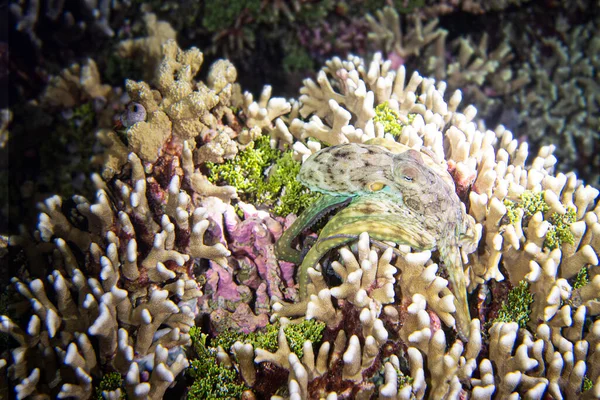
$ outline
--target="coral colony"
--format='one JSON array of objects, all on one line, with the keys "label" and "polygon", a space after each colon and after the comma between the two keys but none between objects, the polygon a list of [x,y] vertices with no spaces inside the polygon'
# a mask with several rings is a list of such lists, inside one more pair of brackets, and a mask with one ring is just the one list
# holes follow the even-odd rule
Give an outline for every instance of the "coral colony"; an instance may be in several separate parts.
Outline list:
[{"label": "coral colony", "polygon": [[[168,27],[149,14],[145,22],[154,27],[149,37],[122,42],[122,54],[142,53],[150,66],[143,81],[126,80],[127,104],[118,103],[124,94],[101,83],[93,60],[65,71],[48,87],[54,101],[68,101],[74,89],[82,99],[107,98],[98,113],[120,110],[116,128],[96,131],[103,149],[92,158],[103,169],[92,177],[96,198],[53,196],[40,203],[37,229],[9,237],[9,247],[22,249],[22,269],[13,276],[0,327],[7,350],[0,359],[0,385],[6,398],[145,399],[177,398],[312,399],[548,399],[600,399],[600,209],[597,189],[580,181],[575,173],[555,173],[554,145],[541,146],[535,154],[502,125],[491,131],[478,119],[476,106],[463,104],[461,88],[450,90],[447,82],[410,71],[397,58],[407,58],[427,43],[409,35],[388,47],[389,59],[378,53],[368,60],[357,56],[331,57],[313,79],[305,78],[298,99],[275,98],[267,85],[257,99],[240,87],[236,67],[223,58],[206,67],[199,48],[180,49]],[[419,29],[433,44],[436,24]],[[340,170],[359,160],[367,172]],[[474,7],[477,1],[462,1],[462,8]],[[415,181],[426,182],[426,189],[411,186]]]}]

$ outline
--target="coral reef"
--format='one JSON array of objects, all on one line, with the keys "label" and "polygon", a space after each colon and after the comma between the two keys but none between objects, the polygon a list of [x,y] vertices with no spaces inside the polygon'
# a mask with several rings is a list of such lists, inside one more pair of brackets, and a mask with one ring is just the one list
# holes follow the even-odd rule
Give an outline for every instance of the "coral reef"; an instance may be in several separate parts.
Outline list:
[{"label": "coral reef", "polygon": [[532,79],[525,69],[510,65],[514,57],[514,53],[507,37],[493,49],[489,49],[489,36],[485,31],[476,44],[472,35],[456,37],[451,43],[447,43],[448,30],[438,26],[438,19],[430,20],[425,27],[419,15],[413,15],[410,21],[412,25],[403,32],[402,22],[404,18],[393,7],[386,7],[376,13],[376,18],[370,15],[366,17],[371,27],[369,37],[378,50],[385,52],[387,58],[392,60],[393,69],[403,64],[446,82],[450,90],[460,89],[466,101],[476,104],[481,115],[486,117],[494,114],[501,105],[499,98],[506,98],[520,89]]},{"label": "coral reef", "polygon": [[155,70],[159,65],[163,58],[162,49],[162,44],[168,40],[176,38],[176,33],[169,23],[165,21],[159,21],[154,13],[145,13],[143,19],[147,36],[131,39],[124,40],[119,43],[115,54],[122,59],[135,59],[135,62],[144,66],[143,71],[143,78],[150,81],[155,75]]},{"label": "coral reef", "polygon": [[[130,104],[111,108],[120,117],[116,129],[109,129],[110,112],[96,109],[97,137],[105,149],[93,159],[103,167],[102,173],[91,175],[96,194],[93,202],[77,194],[69,202],[56,195],[40,202],[38,227],[31,235],[26,227],[8,239],[9,248],[1,252],[19,263],[8,291],[9,303],[0,319],[0,331],[9,346],[0,356],[1,389],[17,398],[162,398],[167,396],[316,399],[359,398],[600,398],[600,266],[599,190],[580,181],[575,173],[556,173],[555,145],[545,145],[530,154],[529,144],[501,125],[490,131],[477,116],[477,107],[461,105],[463,93],[455,88],[502,77],[510,57],[503,45],[489,53],[485,37],[477,46],[467,39],[457,40],[458,61],[432,67],[448,81],[408,73],[404,58],[441,50],[447,33],[433,21],[426,26],[411,16],[416,29],[405,35],[390,8],[370,21],[380,29],[371,36],[389,51],[389,60],[378,52],[368,61],[357,56],[331,58],[314,78],[306,78],[297,101],[273,96],[272,87],[264,87],[257,100],[239,87],[236,67],[228,60],[215,60],[202,81],[197,78],[205,57],[199,49],[182,50],[172,38],[174,32],[148,14],[149,37],[122,43],[122,47],[136,50],[153,66],[143,81],[127,80],[125,87]],[[292,262],[277,259],[278,240],[292,231],[291,251],[301,256],[315,252],[327,235],[327,222],[346,215],[343,209],[330,219],[321,210],[306,224],[293,222],[314,195],[294,180],[302,164],[326,146],[378,146],[406,156],[420,154],[436,176],[456,192],[456,209],[470,221],[467,232],[424,225],[406,241],[388,240],[385,221],[361,225],[361,231],[329,238],[347,246],[331,245],[304,273]],[[82,99],[112,98],[118,92],[103,84],[93,61],[70,67],[52,81],[44,97],[49,107],[77,109]],[[473,242],[455,246],[455,270],[467,285],[467,313],[460,311],[443,244],[420,246],[413,244],[441,232],[451,238],[467,233]],[[257,10],[242,12],[210,16],[215,30],[236,24]],[[292,18],[286,2],[256,2],[257,9],[279,10],[263,18]],[[537,88],[505,75],[503,96]],[[479,2],[465,1],[451,4],[476,13]],[[410,195],[399,190],[394,201],[410,201]],[[597,44],[592,31],[581,28],[588,33],[590,50]],[[367,207],[377,207],[382,197],[373,196]],[[491,10],[512,2],[485,3]]]},{"label": "coral reef", "polygon": [[[407,58],[420,55],[428,45],[434,45],[438,52],[443,51],[445,39],[448,33],[446,30],[438,27],[439,19],[433,19],[424,26],[421,18],[417,15],[412,15],[410,19],[411,27],[404,30],[401,23],[402,21],[399,14],[395,8],[388,6],[376,12],[376,18],[369,14],[365,17],[371,28],[368,38],[375,43],[376,47],[381,51],[386,53],[388,59],[396,61],[394,68],[405,63]],[[438,58],[444,55],[438,54]]]},{"label": "coral reef", "polygon": [[[123,386],[130,398],[159,398],[176,377],[188,364],[181,346],[189,343],[188,331],[194,323],[195,301],[201,294],[199,285],[188,271],[191,267],[190,254],[214,258],[227,251],[218,245],[182,252],[175,250],[175,227],[166,214],[162,216],[160,225],[153,222],[143,168],[138,156],[130,155],[131,179],[115,182],[118,198],[111,201],[107,186],[97,177],[98,189],[96,202],[92,204],[79,195],[75,200],[77,218],[87,220],[88,230],[83,231],[73,225],[61,210],[62,203],[59,197],[48,198],[41,207],[40,221],[36,235],[41,242],[37,244],[23,236],[10,239],[31,252],[54,253],[51,272],[46,281],[32,278],[45,275],[44,257],[31,258],[29,269],[32,277],[27,283],[13,277],[13,284],[24,300],[19,306],[22,311],[31,309],[31,316],[19,313],[17,322],[2,316],[2,331],[10,334],[20,345],[13,349],[8,369],[10,381],[21,382],[14,388],[17,398],[48,394],[61,397],[89,398],[93,390],[92,380],[112,371],[128,376]],[[190,231],[187,236],[190,243],[203,241]],[[203,218],[197,210],[194,215],[195,224],[202,224]],[[80,261],[78,255],[85,255],[86,262]],[[119,214],[112,210],[120,207]]]},{"label": "coral reef", "polygon": [[74,63],[48,78],[48,83],[38,98],[30,100],[25,104],[16,105],[7,116],[13,117],[9,127],[10,135],[5,146],[8,168],[6,179],[8,190],[2,192],[1,197],[8,204],[7,219],[11,232],[15,232],[18,224],[27,223],[33,224],[37,217],[35,204],[58,192],[67,197],[76,193],[92,197],[95,190],[87,178],[96,169],[90,158],[99,151],[94,134],[95,130],[113,128],[115,112],[123,106],[123,91],[119,88],[114,88],[102,81],[97,63],[89,58],[79,63]]},{"label": "coral reef", "polygon": [[[599,5],[583,1],[568,8],[561,4],[549,9],[535,4],[514,18],[501,17],[501,29],[491,38],[487,31],[477,37],[472,34],[460,36],[447,43],[448,30],[438,26],[438,19],[428,19],[426,26],[418,14],[403,16],[394,7],[386,7],[366,17],[371,29],[368,36],[372,43],[392,61],[392,69],[402,64],[446,82],[449,90],[461,89],[464,100],[475,105],[483,119],[495,124],[499,121],[508,125],[518,137],[529,142],[535,152],[542,146],[552,144],[557,145],[556,154],[560,161],[557,168],[562,172],[575,170],[591,184],[598,187],[599,162],[597,158],[598,122],[592,110],[598,102],[597,53],[598,38],[597,17],[581,17],[580,10],[595,10]],[[509,2],[481,2],[459,2],[441,12],[443,7],[434,13],[428,4],[419,10],[425,15],[439,15],[458,7],[471,12],[485,12],[497,6],[505,7]],[[490,23],[499,24],[491,18]]]}]

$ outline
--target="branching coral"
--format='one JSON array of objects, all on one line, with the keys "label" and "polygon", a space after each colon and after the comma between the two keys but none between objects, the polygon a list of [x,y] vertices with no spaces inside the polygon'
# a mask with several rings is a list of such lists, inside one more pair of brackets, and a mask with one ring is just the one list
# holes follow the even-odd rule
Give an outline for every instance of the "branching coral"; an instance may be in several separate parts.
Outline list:
[{"label": "branching coral", "polygon": [[[191,213],[191,204],[180,201],[187,196],[182,190],[173,194],[180,200],[173,214],[156,214],[155,203],[161,199],[156,184],[146,178],[139,157],[130,155],[131,178],[126,181],[116,180],[111,192],[117,196],[110,200],[101,180],[96,202],[92,205],[83,197],[76,197],[76,213],[86,220],[89,231],[83,231],[71,223],[63,213],[59,197],[50,198],[42,205],[38,236],[42,241],[54,243],[54,270],[48,278],[48,286],[39,278],[26,283],[14,278],[15,288],[30,304],[33,313],[25,330],[4,316],[1,327],[19,342],[20,346],[13,350],[9,375],[12,380],[30,379],[18,388],[18,396],[56,390],[63,396],[86,398],[92,393],[91,378],[108,369],[126,375],[124,387],[130,398],[148,395],[158,399],[188,363],[180,347],[189,343],[188,331],[193,324],[197,308],[194,301],[202,294],[190,271],[194,259],[208,258],[216,260],[230,254],[222,244],[195,246],[203,243],[204,230],[200,228],[206,221],[200,207]],[[55,378],[54,374],[63,374],[72,369],[78,379],[63,382],[61,387],[48,386]],[[82,263],[75,254],[85,254],[88,262]],[[168,194],[163,192],[165,203],[169,203]],[[93,345],[96,341],[100,345],[97,351]],[[26,238],[13,238],[18,242]]]},{"label": "branching coral", "polygon": [[400,17],[395,8],[387,6],[376,13],[376,18],[371,15],[367,15],[367,20],[370,25],[372,31],[368,36],[370,40],[377,42],[377,48],[387,53],[389,57],[397,57],[399,64],[403,64],[408,57],[412,56],[419,55],[423,52],[423,48],[435,42],[438,48],[443,47],[447,31],[437,27],[438,23],[438,19],[433,19],[424,27],[418,15],[414,15],[411,22],[415,25],[407,33],[403,32]]},{"label": "branching coral", "polygon": [[63,70],[61,74],[53,77],[50,81],[42,97],[42,102],[49,107],[72,108],[79,105],[87,100],[102,98],[106,101],[112,89],[109,85],[102,84],[96,63],[89,58],[84,65],[73,64],[70,68]]},{"label": "branching coral", "polygon": [[518,48],[523,43],[528,43],[528,51],[524,56],[527,61],[522,66],[527,75],[533,78],[531,84],[521,89],[512,96],[512,101],[519,109],[519,133],[533,145],[540,146],[552,144],[557,146],[557,155],[561,160],[559,168],[563,173],[575,168],[589,175],[589,182],[597,185],[599,160],[597,156],[599,139],[598,132],[599,121],[596,114],[592,110],[599,104],[598,89],[600,82],[595,72],[600,68],[598,49],[600,38],[598,34],[600,21],[597,17],[584,24],[571,25],[566,18],[561,16],[553,16],[555,33],[551,35],[539,32],[534,28],[530,28],[521,33],[520,26],[507,26],[507,33],[513,47]]},{"label": "branching coral", "polygon": [[[549,14],[546,7],[531,6],[529,11],[502,23],[502,30],[496,38],[485,33],[478,38],[467,36],[458,37],[452,43],[446,43],[446,32],[440,28],[428,30],[432,23],[423,28],[418,19],[414,28],[402,30],[401,22],[407,20],[392,8],[388,7],[378,12],[378,18],[367,17],[371,25],[370,37],[379,51],[384,51],[394,67],[404,64],[446,82],[450,90],[461,89],[464,99],[476,105],[480,116],[487,121],[497,121],[509,125],[520,138],[529,142],[537,151],[539,146],[557,144],[556,154],[561,160],[557,168],[566,173],[574,168],[592,184],[597,186],[598,161],[596,151],[598,121],[591,109],[597,104],[598,80],[594,73],[598,68],[597,52],[598,40],[597,17],[583,18],[577,10],[592,9],[598,6],[586,1],[572,3],[569,8],[557,4],[557,10]],[[436,16],[459,8],[468,12],[483,13],[493,9],[503,9],[513,2],[501,1],[497,2],[457,1],[453,2],[432,2],[421,9],[423,15]],[[548,23],[540,23],[541,14]],[[496,47],[489,46],[496,41]]]},{"label": "branching coral", "polygon": [[[31,257],[29,269],[33,276],[14,280],[15,288],[25,300],[22,317],[14,321],[2,316],[2,331],[11,334],[18,345],[8,357],[9,380],[17,383],[16,396],[23,398],[29,395],[43,394],[88,398],[93,392],[92,381],[106,372],[114,371],[124,377],[123,391],[131,398],[160,398],[188,363],[183,350],[190,343],[189,332],[199,311],[197,300],[203,295],[194,274],[194,265],[206,259],[216,268],[229,268],[227,257],[231,255],[224,239],[223,211],[217,211],[220,200],[209,196],[214,193],[230,199],[236,192],[226,187],[219,188],[211,185],[195,166],[193,158],[194,138],[209,127],[199,120],[215,124],[225,112],[236,71],[229,63],[217,62],[210,71],[208,81],[212,88],[190,81],[201,65],[202,55],[197,49],[182,53],[173,41],[164,45],[165,57],[157,74],[157,86],[167,94],[163,99],[145,83],[127,83],[130,94],[148,113],[147,121],[135,121],[127,130],[127,146],[114,134],[111,154],[118,163],[111,174],[122,171],[115,180],[103,181],[96,174],[92,179],[98,189],[96,201],[92,203],[81,196],[75,196],[72,210],[68,210],[57,195],[39,205],[42,212],[34,240],[23,236],[10,238],[13,245],[21,245],[32,253],[54,254],[47,283],[35,277],[46,275],[45,257]],[[197,107],[212,98],[215,103],[208,108]],[[118,396],[116,388],[109,396]]]},{"label": "branching coral", "polygon": [[155,71],[164,56],[162,52],[162,46],[165,42],[176,38],[176,33],[168,22],[158,20],[155,14],[150,13],[146,13],[143,18],[146,30],[147,36],[141,38],[124,40],[119,43],[116,54],[119,58],[131,59],[140,58],[135,62],[139,62],[145,66],[143,71],[144,75],[144,79],[151,80],[155,75]]},{"label": "branching coral", "polygon": [[[267,131],[273,126],[271,121],[292,107],[283,99],[270,97],[270,92],[266,90],[257,104],[248,92],[242,97],[235,82],[237,71],[232,64],[224,60],[217,61],[210,68],[206,83],[193,81],[203,62],[203,55],[196,47],[186,51],[181,51],[173,40],[164,42],[161,50],[163,57],[154,79],[158,90],[153,90],[149,83],[128,81],[126,85],[130,98],[144,109],[147,117],[126,128],[126,145],[110,132],[100,132],[100,139],[108,148],[104,156],[104,178],[110,178],[120,170],[125,161],[124,156],[133,150],[145,163],[156,163],[159,158],[169,159],[172,154],[180,153],[184,182],[192,186],[195,192],[227,198],[236,198],[235,187],[214,187],[195,165],[207,161],[220,162],[233,157],[241,146],[260,136],[261,129]],[[232,121],[235,117],[231,108],[235,105],[244,109],[246,129],[241,129],[238,142],[233,141],[239,133],[225,126],[223,119]]]},{"label": "branching coral", "polygon": [[[403,16],[399,15],[395,8],[386,7],[377,13],[378,21],[371,16],[366,16],[371,25],[371,32],[369,36],[374,42],[378,51],[383,51],[392,62],[393,69],[404,64],[446,82],[450,90],[460,89],[465,99],[476,104],[481,115],[489,117],[496,113],[501,106],[500,98],[505,98],[521,89],[531,80],[531,76],[523,69],[512,70],[510,63],[514,56],[507,37],[494,49],[489,48],[489,36],[485,32],[475,44],[473,37],[459,37],[449,44],[446,44],[447,30],[437,27],[437,19],[432,20],[426,27],[422,27],[422,23],[418,15],[413,16],[416,25],[403,34],[401,23]],[[430,13],[435,6],[425,7],[421,11],[426,14]]]}]

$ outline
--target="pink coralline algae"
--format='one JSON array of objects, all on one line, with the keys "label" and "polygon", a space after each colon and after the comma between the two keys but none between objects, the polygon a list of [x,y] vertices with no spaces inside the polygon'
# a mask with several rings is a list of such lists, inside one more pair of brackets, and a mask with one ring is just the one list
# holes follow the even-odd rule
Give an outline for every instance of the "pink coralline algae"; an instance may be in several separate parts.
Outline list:
[{"label": "pink coralline algae", "polygon": [[229,247],[234,258],[244,258],[255,265],[260,279],[267,283],[267,292],[270,297],[275,296],[281,299],[291,300],[295,295],[293,275],[293,264],[278,262],[274,252],[274,244],[284,231],[282,225],[267,212],[256,210],[252,205],[239,203],[244,215],[244,221],[241,221],[232,206],[224,213],[226,230],[230,239]]},{"label": "pink coralline algae", "polygon": [[[206,276],[204,303],[204,311],[211,314],[212,327],[217,333],[229,328],[245,332],[251,332],[267,324],[271,298],[273,297],[289,301],[297,297],[294,285],[294,265],[286,262],[278,262],[274,253],[274,244],[283,231],[282,223],[273,218],[268,212],[258,210],[251,205],[240,202],[238,205],[244,214],[243,220],[238,216],[233,206],[222,203],[222,218],[218,212],[208,217],[215,222],[215,231],[221,225],[223,237],[227,240],[231,255],[228,259],[228,265],[233,267],[225,267],[211,261]],[[213,205],[213,210],[220,208]]]}]

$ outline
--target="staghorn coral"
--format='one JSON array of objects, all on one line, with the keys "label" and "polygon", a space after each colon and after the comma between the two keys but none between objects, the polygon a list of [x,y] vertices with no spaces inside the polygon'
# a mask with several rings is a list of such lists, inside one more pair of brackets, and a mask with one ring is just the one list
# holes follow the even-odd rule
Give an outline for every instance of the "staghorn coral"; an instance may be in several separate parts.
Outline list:
[{"label": "staghorn coral", "polygon": [[[484,32],[478,39],[472,35],[460,36],[447,44],[444,29],[428,31],[419,24],[403,33],[401,24],[405,19],[393,8],[387,7],[379,11],[377,20],[371,16],[367,17],[371,24],[370,37],[378,50],[384,52],[394,68],[402,64],[446,82],[450,90],[460,89],[464,100],[475,105],[481,118],[496,125],[497,121],[508,125],[520,139],[528,141],[536,152],[542,145],[557,144],[556,156],[562,161],[558,164],[559,171],[566,172],[574,169],[591,184],[597,187],[598,161],[596,155],[598,122],[592,110],[598,102],[597,58],[598,36],[596,10],[598,5],[590,1],[579,1],[569,6],[556,3],[549,14],[547,6],[531,5],[526,13],[500,15],[501,30],[495,35]],[[439,11],[447,5],[446,13],[458,7],[470,12],[486,12],[491,8],[503,8],[510,2],[463,2],[451,5],[441,2]],[[432,11],[437,6],[429,5],[420,10],[427,16],[440,14]],[[581,17],[581,10],[590,10],[589,17]],[[428,44],[435,32],[441,32],[432,43]]]},{"label": "staghorn coral", "polygon": [[[154,222],[149,202],[156,201],[151,186],[147,192],[146,179],[139,157],[130,155],[131,178],[128,182],[114,181],[114,191],[120,194],[111,201],[105,184],[97,178],[98,190],[96,202],[92,205],[84,197],[76,196],[76,213],[88,221],[88,231],[83,231],[69,221],[61,209],[62,201],[56,196],[44,202],[36,236],[44,243],[53,244],[44,251],[54,252],[52,265],[54,269],[45,284],[40,278],[25,282],[14,277],[13,284],[33,312],[24,329],[9,318],[2,316],[2,331],[11,334],[20,346],[12,350],[8,370],[11,381],[24,381],[15,388],[17,397],[47,393],[63,397],[88,398],[92,392],[91,380],[108,371],[114,371],[126,376],[124,388],[130,398],[160,398],[179,373],[188,365],[182,347],[189,343],[188,331],[193,324],[196,311],[195,300],[202,294],[189,269],[194,258],[225,256],[228,252],[220,243],[194,251],[193,244],[202,241],[199,230],[186,233],[191,247],[183,252],[175,250],[175,226],[164,213],[159,224]],[[195,226],[202,224],[201,209],[196,208],[193,219]],[[186,210],[179,208],[178,215],[170,218],[180,223]],[[17,237],[10,240],[26,245],[26,237]],[[30,271],[43,271],[43,265],[32,265]],[[77,253],[86,254],[87,262],[78,261]],[[73,375],[74,379],[64,378]]]},{"label": "staghorn coral", "polygon": [[[446,81],[451,90],[460,89],[464,100],[477,106],[479,116],[486,121],[496,121],[501,110],[505,101],[533,80],[531,76],[517,61],[512,61],[516,58],[514,49],[507,37],[503,36],[502,40],[494,49],[489,46],[490,39],[487,33],[483,33],[476,42],[472,35],[457,38],[450,43],[437,49],[427,49],[425,56],[426,64],[414,59],[411,63],[415,68],[433,76],[437,79]],[[452,54],[452,58],[447,60],[447,53]],[[504,117],[505,122],[512,122]]]},{"label": "staghorn coral", "polygon": [[[478,37],[472,35],[460,36],[446,44],[447,32],[441,28],[427,30],[416,15],[412,16],[417,25],[403,31],[401,22],[408,20],[390,6],[378,11],[377,18],[367,16],[371,26],[370,37],[377,50],[384,52],[394,68],[402,64],[446,82],[450,90],[460,89],[464,100],[476,105],[479,116],[488,122],[507,124],[520,139],[528,141],[536,152],[542,145],[557,144],[556,155],[561,161],[558,165],[559,171],[566,172],[574,169],[592,185],[598,187],[598,164],[596,147],[598,142],[598,122],[592,109],[597,105],[597,74],[598,20],[595,16],[598,5],[590,1],[578,1],[568,5],[556,3],[550,8],[534,4],[527,7],[527,12],[501,14],[498,21],[500,25],[497,34],[485,32]],[[458,9],[470,12],[484,13],[492,9],[503,9],[512,2],[470,2],[439,2],[426,5],[420,10],[428,22],[431,17]],[[588,16],[582,16],[581,10],[589,10]],[[494,18],[480,20],[494,23]]]},{"label": "staghorn coral", "polygon": [[[377,12],[377,19],[370,15],[366,17],[372,27],[369,36],[377,51],[383,51],[388,59],[392,60],[392,69],[402,65],[406,65],[447,83],[449,90],[461,89],[464,100],[477,105],[480,116],[486,119],[495,117],[506,100],[530,82],[533,77],[526,69],[510,63],[515,57],[512,44],[507,35],[503,36],[502,41],[492,50],[489,45],[490,39],[486,31],[481,35],[477,43],[471,35],[459,37],[446,44],[447,30],[437,27],[437,19],[432,20],[424,28],[418,15],[413,16],[414,27],[403,33],[401,22],[403,18],[394,7],[386,7]],[[429,9],[426,7],[421,11],[427,14]]]},{"label": "staghorn coral", "polygon": [[42,96],[41,101],[44,106],[49,107],[53,107],[65,109],[74,107],[88,100],[102,98],[107,99],[112,89],[109,85],[102,84],[99,71],[95,61],[91,59],[87,59],[84,65],[74,64],[70,67],[62,71],[60,75],[52,77]]},{"label": "staghorn coral", "polygon": [[[414,56],[420,56],[428,46],[434,45],[438,53],[444,49],[445,39],[448,33],[445,29],[439,28],[437,19],[433,19],[424,26],[420,17],[416,14],[411,17],[411,22],[414,26],[405,33],[402,28],[400,16],[395,8],[388,6],[376,12],[376,18],[368,13],[366,19],[370,26],[371,31],[368,35],[369,40],[375,43],[376,48],[386,53],[388,58],[394,60],[394,67],[404,64],[409,57]],[[443,58],[442,54],[437,55]]]}]

